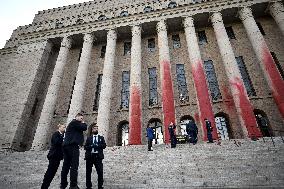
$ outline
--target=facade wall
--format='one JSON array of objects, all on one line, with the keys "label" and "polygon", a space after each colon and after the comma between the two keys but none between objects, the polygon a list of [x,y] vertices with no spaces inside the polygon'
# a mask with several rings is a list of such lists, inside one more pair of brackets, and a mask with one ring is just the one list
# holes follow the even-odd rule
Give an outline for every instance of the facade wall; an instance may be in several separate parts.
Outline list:
[{"label": "facade wall", "polygon": [[[13,34],[4,49],[0,50],[0,82],[1,90],[0,95],[1,115],[1,136],[0,141],[3,148],[10,147],[20,150],[30,149],[37,126],[45,98],[59,51],[58,44],[58,38],[66,34],[65,27],[69,26],[71,38],[75,31],[80,32],[84,24],[92,24],[101,14],[105,15],[110,19],[114,20],[112,27],[117,27],[118,36],[115,53],[113,83],[111,96],[110,123],[109,132],[107,137],[109,146],[116,145],[119,132],[118,128],[119,124],[129,120],[129,114],[128,109],[121,109],[122,71],[131,71],[131,55],[123,55],[124,49],[124,42],[131,42],[131,30],[120,30],[120,24],[127,24],[126,18],[119,17],[121,11],[127,10],[131,19],[149,15],[149,23],[151,15],[155,18],[172,15],[166,14],[169,1],[155,1],[146,3],[142,0],[131,1],[132,6],[125,7],[124,1],[114,1],[117,8],[112,12],[109,8],[109,1],[100,3],[96,1],[42,11],[36,15],[31,25],[19,27]],[[193,118],[199,127],[199,139],[203,139],[203,134],[196,95],[191,67],[184,30],[169,21],[168,26],[168,38],[174,94],[176,123],[178,127],[182,117],[189,116]],[[263,111],[267,116],[270,126],[274,130],[283,130],[284,123],[270,90],[242,23],[239,19],[226,20],[225,26],[232,26],[236,39],[231,39],[230,42],[236,57],[242,56],[257,96],[250,97],[250,101],[254,109]],[[148,31],[142,34],[142,59],[141,63],[142,71],[142,143],[146,145],[146,128],[151,119],[157,119],[163,122],[162,98],[162,89],[160,77],[160,70],[158,40],[156,28],[149,29],[144,27]],[[230,89],[228,80],[213,28],[211,24],[199,24],[205,20],[196,16],[196,31],[205,30],[208,43],[199,45],[202,61],[212,60],[215,70],[222,98],[218,100],[211,100],[214,114],[222,113],[228,116],[230,134],[232,138],[246,138],[244,129],[241,125]],[[78,44],[78,38],[74,37],[73,44],[68,53],[66,65],[64,69],[58,93],[54,115],[48,131],[49,137],[59,123],[66,124],[74,82],[77,73],[82,45],[81,40]],[[82,110],[89,125],[97,122],[98,111],[93,110],[98,75],[103,74],[104,60],[101,56],[101,47],[106,44],[105,31],[95,31],[96,36],[94,43],[88,68],[86,84]],[[265,13],[255,18],[262,26],[266,34],[264,38],[270,50],[275,53],[284,70],[284,37],[274,19]],[[184,103],[180,103],[179,96],[176,69],[176,64],[184,64],[189,101]],[[149,80],[148,69],[156,66],[158,98],[158,105],[149,106]],[[198,3],[189,0],[187,1],[176,1],[179,10],[189,11],[188,10],[203,12],[202,8],[209,9],[213,1],[202,1]],[[179,34],[181,48],[173,48],[172,35]],[[148,52],[148,41],[151,37],[155,39],[155,52]],[[49,36],[54,40],[47,42],[35,42],[34,40],[48,37]],[[148,6],[152,6],[154,13],[143,13],[143,9]],[[102,27],[110,23],[107,19],[105,22],[93,23]],[[54,20],[62,23],[59,29],[54,26]],[[154,17],[155,11],[161,11],[160,16]],[[234,6],[248,4],[237,1]],[[268,4],[264,1],[256,1],[267,6]],[[33,110],[36,98],[38,102],[35,109]],[[77,23],[78,19],[83,19],[83,23]],[[88,32],[91,27],[87,27],[85,32]],[[226,3],[219,6],[226,7]],[[176,130],[180,134],[180,127]],[[274,135],[281,134],[275,131]],[[169,12],[176,10],[172,8]]]}]

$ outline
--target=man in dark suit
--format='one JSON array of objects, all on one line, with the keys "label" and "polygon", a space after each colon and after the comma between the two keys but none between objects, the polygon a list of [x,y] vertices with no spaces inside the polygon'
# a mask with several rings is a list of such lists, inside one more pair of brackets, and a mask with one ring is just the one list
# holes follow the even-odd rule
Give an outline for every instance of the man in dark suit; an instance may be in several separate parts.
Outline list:
[{"label": "man in dark suit", "polygon": [[49,163],[47,170],[44,176],[43,182],[41,186],[41,189],[48,189],[55,175],[60,164],[60,162],[63,158],[63,148],[62,150],[63,135],[65,131],[65,125],[60,124],[56,127],[58,127],[57,131],[52,135],[51,142],[51,147],[47,156]]},{"label": "man in dark suit", "polygon": [[213,129],[211,125],[211,122],[206,118],[204,119],[206,126],[207,134],[208,142],[206,143],[213,143],[212,133]]},{"label": "man in dark suit", "polygon": [[186,131],[189,137],[189,143],[192,143],[194,145],[196,144],[198,139],[197,137],[198,133],[198,129],[194,121],[190,119],[188,123],[186,125]]},{"label": "man in dark suit", "polygon": [[104,158],[103,149],[105,149],[106,148],[106,144],[103,136],[99,135],[98,134],[98,126],[95,125],[92,129],[92,135],[89,137],[87,139],[84,147],[86,151],[85,153],[86,167],[86,185],[87,189],[92,189],[91,174],[93,165],[95,165],[96,170],[98,177],[98,189],[103,189],[103,165],[102,161]]},{"label": "man in dark suit", "polygon": [[69,171],[70,169],[70,189],[80,189],[77,185],[78,172],[79,160],[79,146],[82,146],[84,139],[83,131],[87,131],[87,125],[83,120],[83,115],[79,112],[72,121],[68,124],[65,135],[63,145],[64,160],[62,169],[61,174],[61,180],[60,189],[64,189],[68,186],[67,177]]}]

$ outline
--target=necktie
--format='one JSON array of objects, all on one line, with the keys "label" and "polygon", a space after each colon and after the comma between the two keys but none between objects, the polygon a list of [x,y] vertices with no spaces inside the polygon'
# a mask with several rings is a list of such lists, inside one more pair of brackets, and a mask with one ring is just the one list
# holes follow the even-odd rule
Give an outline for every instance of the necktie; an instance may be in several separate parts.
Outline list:
[{"label": "necktie", "polygon": [[94,138],[94,144],[97,144],[97,140],[95,135]]}]

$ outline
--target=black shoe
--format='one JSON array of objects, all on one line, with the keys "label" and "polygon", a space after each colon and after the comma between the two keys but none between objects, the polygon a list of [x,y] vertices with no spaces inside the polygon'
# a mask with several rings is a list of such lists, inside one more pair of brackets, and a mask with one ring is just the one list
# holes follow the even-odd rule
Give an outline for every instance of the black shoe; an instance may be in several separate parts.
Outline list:
[{"label": "black shoe", "polygon": [[154,151],[152,150],[147,150],[150,151]]}]

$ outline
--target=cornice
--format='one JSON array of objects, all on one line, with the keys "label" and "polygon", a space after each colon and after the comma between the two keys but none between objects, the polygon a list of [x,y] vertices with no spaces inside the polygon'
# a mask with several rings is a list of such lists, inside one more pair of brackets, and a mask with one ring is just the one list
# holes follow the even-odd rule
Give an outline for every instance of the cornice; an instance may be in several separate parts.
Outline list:
[{"label": "cornice", "polygon": [[[269,2],[269,0],[218,0],[214,1],[209,1],[202,3],[176,7],[177,8],[167,9],[134,15],[130,15],[126,17],[122,17],[116,18],[100,21],[94,21],[87,23],[69,26],[56,29],[52,29],[44,31],[36,31],[28,33],[23,33],[18,35],[16,40],[12,41],[7,47],[17,46],[21,44],[28,43],[39,40],[46,40],[51,38],[60,37],[64,37],[66,34],[71,35],[83,33],[90,33],[96,31],[104,30],[108,30],[111,28],[117,28],[122,26],[135,25],[148,22],[157,22],[161,20],[165,20],[170,18],[181,17],[186,17],[201,13],[221,11],[223,9],[238,7],[248,7],[252,5],[265,2]],[[12,38],[9,40],[13,40]]]}]

